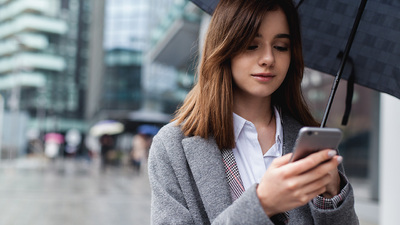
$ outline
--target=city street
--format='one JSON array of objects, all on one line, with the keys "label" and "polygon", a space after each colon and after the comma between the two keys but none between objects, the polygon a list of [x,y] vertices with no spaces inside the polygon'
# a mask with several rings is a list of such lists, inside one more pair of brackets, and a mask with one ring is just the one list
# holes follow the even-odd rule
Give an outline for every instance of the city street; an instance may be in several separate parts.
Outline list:
[{"label": "city street", "polygon": [[150,224],[150,190],[146,171],[144,169],[139,175],[130,168],[114,167],[101,172],[98,160],[90,162],[83,160],[63,159],[53,162],[35,159],[13,162],[1,162],[0,175],[0,225],[69,225],[73,224],[82,225],[117,225]]},{"label": "city street", "polygon": [[[6,160],[0,162],[0,225],[120,225],[145,225],[150,224],[150,191],[146,168],[139,174],[127,167],[110,167],[103,173],[100,169],[99,161],[95,159],[91,163],[85,160],[63,159],[53,162],[43,159],[21,159],[10,162]],[[357,201],[357,206],[372,214],[377,212],[376,208],[367,207],[361,201]],[[375,225],[377,224],[361,220],[360,225]],[[143,168],[148,166],[143,164]]]}]

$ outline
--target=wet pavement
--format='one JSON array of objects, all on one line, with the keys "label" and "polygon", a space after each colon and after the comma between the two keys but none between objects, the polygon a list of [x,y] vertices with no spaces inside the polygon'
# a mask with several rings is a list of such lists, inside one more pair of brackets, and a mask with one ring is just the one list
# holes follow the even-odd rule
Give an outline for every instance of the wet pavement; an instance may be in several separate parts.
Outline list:
[{"label": "wet pavement", "polygon": [[[14,161],[0,161],[0,225],[133,225],[143,225],[150,224],[150,190],[146,168],[139,173],[137,173],[128,167],[110,167],[102,173],[98,159],[89,162],[85,160],[61,159],[53,162],[43,159],[22,159]],[[375,223],[360,220],[360,225],[375,225]],[[377,207],[366,210],[376,214]],[[362,204],[358,202],[357,208],[361,209]],[[143,168],[148,167],[144,163]]]},{"label": "wet pavement", "polygon": [[98,160],[90,162],[83,160],[64,159],[53,162],[42,160],[26,160],[22,162],[0,162],[0,225],[69,225],[73,224],[80,225],[115,225],[150,224],[150,191],[147,174],[144,170],[139,174],[127,167],[112,167],[103,172],[100,169]]}]

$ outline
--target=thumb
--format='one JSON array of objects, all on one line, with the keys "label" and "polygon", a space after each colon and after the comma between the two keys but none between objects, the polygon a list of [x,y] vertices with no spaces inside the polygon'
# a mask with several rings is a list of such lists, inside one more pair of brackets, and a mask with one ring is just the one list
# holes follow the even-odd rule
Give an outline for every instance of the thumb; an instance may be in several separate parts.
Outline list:
[{"label": "thumb", "polygon": [[274,159],[271,165],[271,167],[275,167],[277,168],[282,166],[288,164],[292,156],[292,153],[287,153],[289,154],[284,155],[281,157]]}]

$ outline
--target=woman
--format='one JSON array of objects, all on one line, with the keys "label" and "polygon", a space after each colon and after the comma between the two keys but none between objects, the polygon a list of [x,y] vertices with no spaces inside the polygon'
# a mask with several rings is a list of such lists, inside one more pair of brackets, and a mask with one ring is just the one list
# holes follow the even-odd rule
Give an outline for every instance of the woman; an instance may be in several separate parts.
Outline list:
[{"label": "woman", "polygon": [[303,126],[314,126],[318,125],[311,115],[302,97],[300,85],[302,79],[304,66],[303,62],[298,17],[296,10],[291,0],[221,0],[214,13],[207,35],[198,76],[198,81],[177,113],[174,122],[162,128],[154,138],[149,157],[149,175],[152,191],[152,223],[157,224],[162,223],[175,224],[359,224],[354,209],[354,201],[352,189],[346,178],[337,168],[343,158],[334,151],[327,149],[311,155],[299,161],[288,163],[298,130]]}]

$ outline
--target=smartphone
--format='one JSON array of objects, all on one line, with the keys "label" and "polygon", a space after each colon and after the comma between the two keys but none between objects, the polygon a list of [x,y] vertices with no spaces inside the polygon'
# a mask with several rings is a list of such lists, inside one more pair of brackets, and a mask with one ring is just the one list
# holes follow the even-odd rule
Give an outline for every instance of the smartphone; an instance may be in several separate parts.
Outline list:
[{"label": "smartphone", "polygon": [[342,138],[342,131],[337,128],[331,128],[309,127],[304,127],[299,130],[298,136],[296,140],[294,149],[293,154],[290,161],[292,162],[303,158],[311,154],[320,150],[327,149],[333,149],[337,150],[339,144]]}]

